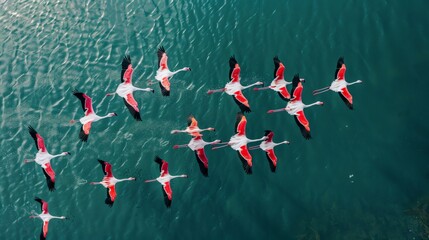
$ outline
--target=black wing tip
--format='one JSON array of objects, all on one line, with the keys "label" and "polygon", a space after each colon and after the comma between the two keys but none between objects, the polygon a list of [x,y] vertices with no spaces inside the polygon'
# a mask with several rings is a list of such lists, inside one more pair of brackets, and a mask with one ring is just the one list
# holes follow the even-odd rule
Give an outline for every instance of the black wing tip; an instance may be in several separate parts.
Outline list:
[{"label": "black wing tip", "polygon": [[270,130],[265,130],[265,135],[263,136],[266,136],[271,133],[273,132]]},{"label": "black wing tip", "polygon": [[42,201],[44,201],[40,198],[36,196],[34,199],[36,201],[42,204]]},{"label": "black wing tip", "polygon": [[278,55],[274,56],[273,61],[276,63],[280,63],[281,62],[278,56],[276,56]]},{"label": "black wing tip", "polygon": [[37,134],[37,131],[30,125],[28,125],[28,129],[30,133],[34,133]]},{"label": "black wing tip", "polygon": [[302,134],[305,139],[308,140],[312,138],[310,132],[306,131],[302,131]]},{"label": "black wing tip", "polygon": [[122,69],[127,69],[129,65],[130,63],[131,65],[131,60],[130,55],[125,55],[122,60]]},{"label": "black wing tip", "polygon": [[338,64],[339,63],[343,64],[344,62],[344,57],[342,56],[340,56],[338,60]]},{"label": "black wing tip", "polygon": [[170,91],[166,90],[162,85],[160,81],[159,84],[161,90],[162,96],[170,96]]},{"label": "black wing tip", "polygon": [[172,207],[171,206],[172,201],[167,199],[166,198],[165,203],[166,207],[168,208]]},{"label": "black wing tip", "polygon": [[133,118],[137,121],[142,121],[141,117],[139,112],[136,112],[133,116]]},{"label": "black wing tip", "polygon": [[43,233],[43,228],[42,226],[42,230],[40,234],[40,240],[46,240],[46,239]]},{"label": "black wing tip", "polygon": [[161,45],[158,49],[157,51],[163,53],[165,53],[165,48]]},{"label": "black wing tip", "polygon": [[245,169],[244,170],[247,175],[251,175],[253,172],[252,171],[252,167],[247,166],[243,168]]},{"label": "black wing tip", "polygon": [[87,142],[88,138],[89,135],[87,135],[82,131],[79,135],[79,139],[83,142]]},{"label": "black wing tip", "polygon": [[79,92],[76,88],[72,90],[73,95],[75,95],[75,96],[79,94],[82,94],[82,92]]},{"label": "black wing tip", "polygon": [[236,59],[235,55],[231,55],[233,56],[230,56],[229,61],[230,67],[234,68],[235,66],[236,63],[237,65],[238,61]]},{"label": "black wing tip", "polygon": [[110,197],[107,197],[105,200],[105,204],[109,206],[111,208],[113,206],[114,202],[112,201],[111,201]]},{"label": "black wing tip", "polygon": [[97,159],[98,162],[103,165],[105,164],[105,161],[100,159]]},{"label": "black wing tip", "polygon": [[158,156],[156,156],[154,160],[155,162],[161,165],[163,160],[163,159]]}]

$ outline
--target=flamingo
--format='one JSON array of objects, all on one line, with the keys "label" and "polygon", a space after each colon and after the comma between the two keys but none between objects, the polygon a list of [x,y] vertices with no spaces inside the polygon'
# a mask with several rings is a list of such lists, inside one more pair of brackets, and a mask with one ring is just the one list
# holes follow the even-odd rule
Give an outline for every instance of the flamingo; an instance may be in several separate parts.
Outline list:
[{"label": "flamingo", "polygon": [[[81,102],[83,111],[84,111],[85,115],[85,116],[79,119],[79,120],[82,125],[80,132],[79,137],[83,142],[86,142],[88,138],[90,132],[91,126],[92,123],[100,120],[106,118],[116,116],[118,115],[115,113],[108,113],[107,115],[103,116],[98,116],[95,112],[92,105],[92,100],[89,96],[84,93],[73,90],[73,95],[77,97]],[[76,122],[73,120],[71,120],[71,124],[72,123]]]},{"label": "flamingo", "polygon": [[51,155],[47,150],[45,145],[44,140],[40,134],[31,126],[27,126],[30,134],[34,140],[38,151],[35,158],[30,160],[26,159],[25,158],[24,163],[35,162],[41,166],[44,174],[46,178],[48,188],[51,192],[55,190],[55,173],[52,168],[50,162],[51,159],[67,155],[72,155],[68,152],[64,152],[60,154],[55,155]]},{"label": "flamingo", "polygon": [[353,105],[352,96],[349,91],[348,92],[347,86],[352,85],[358,83],[362,83],[362,80],[358,80],[350,83],[346,82],[345,78],[346,66],[344,63],[344,58],[340,57],[337,62],[337,67],[335,73],[335,75],[336,79],[332,82],[330,86],[319,89],[313,91],[313,95],[315,95],[326,92],[330,90],[339,93],[339,95],[349,109],[353,110]]},{"label": "flamingo", "polygon": [[170,175],[168,169],[168,164],[169,163],[164,160],[163,160],[158,156],[156,156],[154,161],[159,164],[160,168],[160,175],[157,179],[146,180],[145,183],[153,182],[157,181],[161,184],[163,188],[164,200],[166,206],[168,209],[171,205],[172,201],[172,191],[170,183],[170,179],[171,180],[175,178],[187,178],[188,176],[184,174],[175,176],[174,175]]},{"label": "flamingo", "polygon": [[64,216],[55,216],[51,215],[48,211],[48,203],[45,201],[37,197],[35,197],[35,201],[39,202],[41,205],[42,214],[34,215],[30,216],[30,218],[39,218],[43,221],[43,225],[40,236],[40,240],[45,240],[47,236],[48,232],[48,228],[49,222],[51,219],[63,219],[61,220],[68,219]]},{"label": "flamingo", "polygon": [[245,134],[245,130],[247,122],[246,117],[240,111],[237,115],[236,123],[235,124],[236,134],[230,138],[229,142],[223,143],[218,143],[224,146],[212,147],[213,150],[224,147],[229,146],[234,150],[236,150],[241,161],[242,162],[244,171],[248,174],[252,174],[252,157],[249,152],[247,147],[247,143],[261,141],[265,140],[267,137],[265,136],[259,139],[248,139]]},{"label": "flamingo", "polygon": [[286,101],[289,101],[290,97],[290,95],[286,87],[288,85],[292,83],[293,82],[289,82],[284,79],[284,75],[285,67],[283,63],[279,60],[278,56],[273,57],[274,65],[274,79],[271,83],[270,86],[259,88],[254,88],[254,91],[271,89],[279,93],[280,98]]},{"label": "flamingo", "polygon": [[302,99],[302,94],[303,86],[300,79],[298,74],[294,76],[292,85],[292,97],[285,108],[278,109],[274,110],[269,110],[268,113],[271,113],[283,111],[287,111],[289,114],[294,116],[296,122],[300,129],[302,134],[305,139],[310,139],[311,137],[310,132],[310,128],[309,123],[304,114],[304,109],[316,105],[323,105],[324,103],[320,101],[307,105],[303,104]]},{"label": "flamingo", "polygon": [[182,133],[187,133],[192,136],[196,137],[197,136],[201,136],[203,135],[199,133],[205,131],[215,131],[215,128],[209,127],[210,128],[200,129],[198,126],[198,122],[193,115],[189,115],[187,123],[188,127],[184,130],[173,130],[172,129],[171,134]]},{"label": "flamingo", "polygon": [[288,141],[284,141],[277,143],[273,142],[273,138],[274,134],[271,130],[266,130],[265,132],[265,136],[267,136],[267,139],[260,144],[255,146],[249,147],[249,150],[261,149],[266,152],[266,156],[270,166],[271,171],[274,172],[276,171],[277,161],[277,157],[274,152],[274,147],[275,147],[282,144],[287,144],[291,143]]},{"label": "flamingo", "polygon": [[196,136],[192,138],[188,144],[180,145],[175,145],[174,144],[173,149],[183,148],[184,147],[188,147],[193,151],[195,152],[196,159],[199,165],[200,170],[203,175],[203,176],[208,177],[208,160],[206,155],[204,149],[205,146],[210,144],[213,145],[217,144],[221,142],[221,140],[217,140],[210,142],[205,142],[202,138],[202,136]]},{"label": "flamingo", "polygon": [[258,81],[258,82],[251,84],[247,86],[242,86],[240,83],[241,78],[240,77],[240,67],[235,57],[236,56],[231,56],[229,60],[230,69],[229,74],[229,76],[230,82],[227,83],[224,88],[220,89],[212,90],[210,90],[206,93],[211,94],[217,92],[225,92],[229,95],[232,95],[236,103],[239,107],[241,110],[241,112],[251,112],[250,106],[248,101],[243,94],[241,90],[249,88],[256,85],[262,85],[263,83]]},{"label": "flamingo", "polygon": [[159,81],[159,83],[161,90],[163,96],[169,96],[170,94],[170,85],[169,78],[171,78],[177,73],[183,71],[191,71],[191,67],[185,67],[172,72],[169,69],[167,65],[167,61],[168,59],[167,55],[163,46],[162,46],[158,49],[157,53],[158,57],[158,64],[159,68],[156,73],[155,79]]},{"label": "flamingo", "polygon": [[131,62],[131,57],[128,55],[123,58],[122,63],[121,80],[121,84],[118,85],[116,92],[112,93],[107,93],[106,96],[113,96],[116,94],[123,98],[125,104],[131,114],[137,121],[141,121],[140,110],[139,112],[138,104],[133,96],[133,91],[141,91],[150,92],[154,93],[154,90],[150,88],[137,88],[132,85],[132,78],[133,70]]},{"label": "flamingo", "polygon": [[137,179],[133,177],[131,177],[123,179],[117,179],[113,176],[112,171],[112,167],[110,163],[102,160],[98,159],[98,162],[101,164],[103,172],[105,176],[103,178],[101,182],[93,182],[89,183],[92,185],[96,185],[99,184],[106,188],[107,188],[107,198],[105,199],[105,203],[110,207],[112,207],[117,196],[115,188],[115,184],[119,182],[128,181],[134,181]]}]

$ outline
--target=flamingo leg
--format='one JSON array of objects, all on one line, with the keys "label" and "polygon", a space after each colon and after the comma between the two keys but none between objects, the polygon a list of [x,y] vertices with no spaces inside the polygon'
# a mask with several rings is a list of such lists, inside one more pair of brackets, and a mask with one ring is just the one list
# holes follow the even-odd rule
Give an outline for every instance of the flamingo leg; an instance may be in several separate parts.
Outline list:
[{"label": "flamingo leg", "polygon": [[185,145],[175,145],[174,144],[173,149],[176,149],[186,147],[189,145],[187,144],[183,144]]},{"label": "flamingo leg", "polygon": [[260,148],[260,146],[258,145],[254,146],[252,146],[247,149],[251,150],[255,150]]},{"label": "flamingo leg", "polygon": [[153,180],[145,180],[145,183],[154,182],[158,180],[155,179],[151,179]]},{"label": "flamingo leg", "polygon": [[313,91],[313,95],[316,95],[324,92],[329,91],[329,87],[330,86],[319,89]]},{"label": "flamingo leg", "polygon": [[223,92],[227,89],[223,88],[221,89],[210,90],[206,93],[209,94],[210,94],[218,92]]},{"label": "flamingo leg", "polygon": [[225,147],[230,146],[226,144],[225,145],[214,147],[211,149],[214,150]]},{"label": "flamingo leg", "polygon": [[262,90],[266,90],[270,88],[270,86],[266,86],[268,87],[255,88],[252,90],[257,91]]},{"label": "flamingo leg", "polygon": [[285,111],[287,110],[285,108],[281,108],[281,109],[270,110],[266,113],[271,113]]}]

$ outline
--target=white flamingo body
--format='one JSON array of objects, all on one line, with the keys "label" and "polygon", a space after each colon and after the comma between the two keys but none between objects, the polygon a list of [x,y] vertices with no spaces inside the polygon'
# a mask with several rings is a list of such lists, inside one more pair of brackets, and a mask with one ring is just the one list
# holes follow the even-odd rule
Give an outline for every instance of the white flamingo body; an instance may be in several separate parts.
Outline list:
[{"label": "white flamingo body", "polygon": [[219,143],[220,141],[221,140],[216,140],[212,142],[207,142],[205,141],[201,138],[192,138],[188,144],[188,147],[193,151],[204,148],[206,145]]},{"label": "white flamingo body", "polygon": [[139,88],[134,86],[130,83],[124,83],[126,82],[119,84],[115,92],[121,97],[124,98],[126,98],[128,94],[132,94],[135,91],[144,91],[149,92],[154,90],[150,88]]},{"label": "white flamingo body", "polygon": [[52,155],[47,152],[43,152],[42,150],[39,150],[35,157],[34,161],[38,164],[43,168],[46,168],[46,166],[49,162],[50,164],[50,160],[57,157],[68,155],[68,153],[66,152],[56,155]]},{"label": "white flamingo body", "polygon": [[305,107],[305,106],[302,101],[297,100],[293,101],[289,101],[285,109],[290,115],[297,115],[297,112],[302,111]]},{"label": "white flamingo body", "polygon": [[280,92],[281,92],[281,88],[285,87],[293,82],[288,82],[284,79],[274,79],[271,83],[269,87],[275,91]]},{"label": "white flamingo body", "polygon": [[289,144],[289,142],[288,141],[284,141],[282,142],[276,143],[272,141],[264,141],[259,145],[260,147],[263,151],[267,151],[273,149],[277,146],[283,144]]},{"label": "white flamingo body", "polygon": [[347,87],[348,83],[345,80],[345,79],[340,80],[336,79],[331,83],[331,84],[329,88],[331,90],[335,92],[341,92],[343,88]]}]

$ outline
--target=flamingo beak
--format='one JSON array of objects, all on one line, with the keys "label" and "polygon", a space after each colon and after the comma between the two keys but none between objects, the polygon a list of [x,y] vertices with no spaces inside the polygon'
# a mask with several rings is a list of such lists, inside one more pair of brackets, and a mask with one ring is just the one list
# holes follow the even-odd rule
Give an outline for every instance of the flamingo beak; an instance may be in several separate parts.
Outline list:
[{"label": "flamingo beak", "polygon": [[69,152],[65,152],[69,155],[71,155],[71,153]]},{"label": "flamingo beak", "polygon": [[113,113],[113,116],[117,116],[117,114],[115,113]]}]

